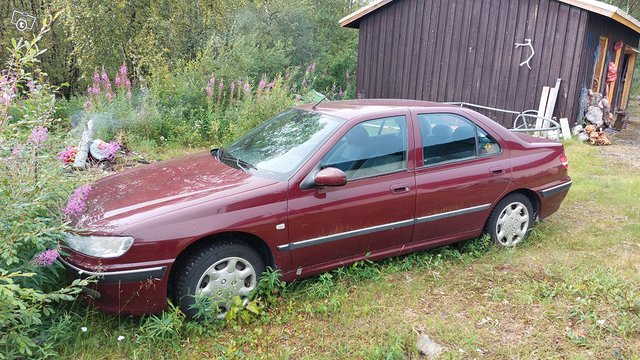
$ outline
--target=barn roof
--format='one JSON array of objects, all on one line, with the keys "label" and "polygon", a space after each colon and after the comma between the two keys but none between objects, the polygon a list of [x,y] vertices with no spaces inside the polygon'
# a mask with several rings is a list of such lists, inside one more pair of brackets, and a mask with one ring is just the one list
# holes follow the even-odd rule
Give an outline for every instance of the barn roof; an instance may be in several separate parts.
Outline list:
[{"label": "barn roof", "polygon": [[[587,10],[588,11],[602,15],[620,23],[635,31],[636,33],[640,33],[640,21],[639,21],[617,7],[600,1],[592,0],[558,0],[559,2]],[[358,28],[360,19],[365,16],[383,7],[395,0],[376,0],[341,19],[339,23],[344,27]]]}]

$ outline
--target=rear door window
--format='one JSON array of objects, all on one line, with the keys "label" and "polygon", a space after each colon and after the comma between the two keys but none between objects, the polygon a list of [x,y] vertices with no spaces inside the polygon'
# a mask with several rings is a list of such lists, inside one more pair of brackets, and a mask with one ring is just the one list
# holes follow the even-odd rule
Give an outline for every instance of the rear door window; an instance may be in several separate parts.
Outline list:
[{"label": "rear door window", "polygon": [[453,114],[444,113],[440,114],[422,114],[418,115],[418,119],[423,148],[423,157],[425,165],[431,165],[451,161],[466,159],[478,156],[492,155],[500,152],[500,145],[488,133],[469,120],[459,115]]}]

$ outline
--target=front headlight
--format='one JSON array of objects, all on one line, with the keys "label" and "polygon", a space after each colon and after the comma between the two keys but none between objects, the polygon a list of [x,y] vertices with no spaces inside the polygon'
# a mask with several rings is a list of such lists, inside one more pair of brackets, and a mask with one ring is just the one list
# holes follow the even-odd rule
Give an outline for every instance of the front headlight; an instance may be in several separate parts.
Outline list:
[{"label": "front headlight", "polygon": [[104,258],[112,258],[121,256],[132,246],[134,238],[130,237],[110,236],[85,236],[68,233],[64,241],[70,248],[76,251],[90,256]]}]

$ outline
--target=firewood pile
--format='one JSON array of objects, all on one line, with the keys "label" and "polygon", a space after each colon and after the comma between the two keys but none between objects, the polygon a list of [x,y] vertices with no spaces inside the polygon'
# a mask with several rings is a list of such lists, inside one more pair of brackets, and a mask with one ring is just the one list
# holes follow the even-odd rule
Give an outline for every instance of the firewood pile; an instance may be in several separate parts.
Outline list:
[{"label": "firewood pile", "polygon": [[582,141],[587,141],[592,145],[610,145],[611,143],[606,133],[613,123],[614,116],[611,112],[611,106],[608,99],[600,93],[596,93],[590,90],[586,99],[586,102],[584,118],[585,126],[579,125],[573,128],[573,133]]}]

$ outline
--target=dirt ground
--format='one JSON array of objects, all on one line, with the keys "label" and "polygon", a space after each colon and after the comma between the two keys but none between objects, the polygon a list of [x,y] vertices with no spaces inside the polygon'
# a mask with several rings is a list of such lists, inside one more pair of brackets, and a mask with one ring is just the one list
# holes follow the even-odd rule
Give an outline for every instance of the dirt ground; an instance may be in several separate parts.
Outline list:
[{"label": "dirt ground", "polygon": [[615,134],[608,135],[613,145],[606,146],[600,153],[605,159],[618,163],[622,163],[627,164],[637,170],[640,170],[640,110],[634,108],[634,112],[630,117],[630,123],[625,130],[623,130]]}]

